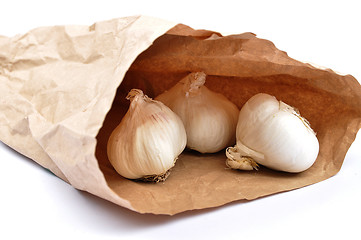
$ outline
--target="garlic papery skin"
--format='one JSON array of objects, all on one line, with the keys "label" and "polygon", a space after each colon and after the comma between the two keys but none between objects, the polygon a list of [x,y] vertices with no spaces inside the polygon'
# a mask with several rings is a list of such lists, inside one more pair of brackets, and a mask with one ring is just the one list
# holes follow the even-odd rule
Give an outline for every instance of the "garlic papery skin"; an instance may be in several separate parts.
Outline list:
[{"label": "garlic papery skin", "polygon": [[191,73],[181,80],[169,90],[155,98],[162,102],[174,111],[182,120],[186,130],[187,136],[187,147],[202,153],[212,153],[217,152],[231,145],[235,144],[236,129],[239,110],[236,105],[231,102],[224,96],[210,90],[204,85],[206,80],[206,74],[202,72]]},{"label": "garlic papery skin", "polygon": [[186,133],[182,122],[180,118],[166,106],[161,102],[153,100],[145,95],[141,90],[136,89],[132,89],[129,93],[127,97],[131,102],[128,110],[118,126],[114,129],[109,138],[107,146],[107,153],[110,162],[118,173],[124,177],[130,179],[140,179],[154,181],[156,182],[165,180],[168,175],[168,170],[173,167],[178,157],[186,147]]},{"label": "garlic papery skin", "polygon": [[257,169],[259,164],[275,170],[295,173],[304,171],[313,165],[318,155],[319,149],[319,143],[315,133],[311,128],[307,120],[303,118],[297,110],[272,96],[264,93],[259,93],[248,100],[242,108],[239,115],[236,134],[237,140],[236,146],[227,148],[226,152],[227,160],[226,165],[232,168],[244,170],[248,170]]}]

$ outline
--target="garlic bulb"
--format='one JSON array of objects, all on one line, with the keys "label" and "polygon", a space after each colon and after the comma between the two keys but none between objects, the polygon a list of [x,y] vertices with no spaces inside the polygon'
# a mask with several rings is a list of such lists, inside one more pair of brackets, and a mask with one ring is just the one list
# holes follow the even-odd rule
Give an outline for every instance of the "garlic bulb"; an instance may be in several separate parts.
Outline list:
[{"label": "garlic bulb", "polygon": [[136,89],[132,89],[129,93],[127,97],[131,102],[128,111],[123,118],[121,122],[113,131],[108,141],[107,150],[108,157],[110,162],[118,173],[126,178],[133,179],[140,179],[158,182],[165,180],[169,173],[169,169],[173,167],[177,158],[185,148],[186,144],[186,133],[182,122],[179,117],[166,106],[160,102],[153,100],[145,95],[141,90]]},{"label": "garlic bulb", "polygon": [[311,128],[308,122],[301,116],[297,110],[268,94],[260,93],[249,99],[241,109],[237,126],[237,142],[235,147],[229,147],[226,151],[227,160],[226,164],[230,167],[235,169],[250,170],[259,168],[257,163],[276,170],[290,172],[301,172],[309,168],[315,161],[318,155],[319,145],[315,132]]},{"label": "garlic bulb", "polygon": [[236,105],[231,102],[221,94],[213,92],[204,86],[206,78],[206,74],[202,72],[198,72],[189,74],[169,90],[155,98],[162,102],[179,115],[183,122],[187,135],[187,147],[202,153],[213,153],[221,150],[230,145],[235,144],[235,133],[239,111]]}]

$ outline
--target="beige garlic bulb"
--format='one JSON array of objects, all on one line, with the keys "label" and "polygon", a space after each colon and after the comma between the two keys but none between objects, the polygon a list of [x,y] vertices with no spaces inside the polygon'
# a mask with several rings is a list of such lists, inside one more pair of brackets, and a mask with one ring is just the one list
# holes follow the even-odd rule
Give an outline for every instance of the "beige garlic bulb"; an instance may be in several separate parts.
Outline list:
[{"label": "beige garlic bulb", "polygon": [[136,89],[132,89],[129,93],[127,97],[131,102],[128,111],[123,118],[121,122],[113,131],[108,141],[107,150],[108,157],[110,162],[118,173],[126,178],[147,180],[156,182],[165,180],[169,173],[169,169],[173,167],[178,157],[182,152],[186,145],[186,133],[182,122],[179,117],[161,102],[153,100],[145,95],[141,90]]},{"label": "beige garlic bulb", "polygon": [[230,167],[235,169],[248,170],[257,169],[259,164],[276,170],[295,173],[304,171],[313,165],[318,155],[319,149],[319,143],[315,133],[311,128],[308,121],[302,117],[297,110],[283,102],[278,100],[273,96],[262,93],[258,93],[247,101],[240,111],[237,129],[237,141],[236,146],[227,148],[226,152],[227,160],[226,164]]},{"label": "beige garlic bulb", "polygon": [[202,153],[212,153],[217,152],[235,143],[235,134],[239,110],[236,105],[220,94],[210,90],[204,85],[206,80],[206,74],[202,72],[196,72],[188,75],[169,90],[155,98],[162,102],[174,111],[182,119],[187,135],[187,147]]}]

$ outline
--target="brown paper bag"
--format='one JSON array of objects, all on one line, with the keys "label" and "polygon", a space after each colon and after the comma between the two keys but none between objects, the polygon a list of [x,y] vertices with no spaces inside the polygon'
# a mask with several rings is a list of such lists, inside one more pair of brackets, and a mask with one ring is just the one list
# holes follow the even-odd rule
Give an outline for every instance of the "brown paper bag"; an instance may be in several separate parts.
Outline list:
[{"label": "brown paper bag", "polygon": [[[279,50],[269,41],[257,38],[251,33],[222,37],[219,33],[202,30],[197,31],[185,26],[145,16],[135,16],[96,23],[91,26],[60,26],[37,28],[23,35],[12,37],[0,37],[0,140],[24,155],[32,159],[78,189],[83,190],[140,213],[175,214],[184,211],[218,206],[241,199],[249,200],[275,193],[298,188],[327,179],[339,171],[346,153],[361,125],[361,86],[351,75],[341,76],[329,69],[323,70],[289,58],[285,52]],[[191,71],[204,71],[208,75],[206,86],[225,95],[240,108],[250,97],[259,92],[268,93],[299,109],[302,115],[309,120],[320,142],[320,152],[315,164],[307,171],[297,174],[292,174],[273,171],[263,167],[259,171],[245,172],[226,169],[224,152],[203,155],[190,151],[183,152],[165,183],[151,184],[127,180],[117,174],[108,161],[106,154],[106,143],[110,133],[119,123],[129,105],[124,95],[132,88],[141,88],[149,97],[154,97],[172,86]]]}]

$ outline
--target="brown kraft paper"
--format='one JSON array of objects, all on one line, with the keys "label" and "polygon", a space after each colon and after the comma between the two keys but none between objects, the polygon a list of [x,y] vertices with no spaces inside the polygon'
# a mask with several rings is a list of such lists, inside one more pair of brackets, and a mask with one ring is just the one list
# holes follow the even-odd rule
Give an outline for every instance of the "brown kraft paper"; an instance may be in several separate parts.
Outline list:
[{"label": "brown kraft paper", "polygon": [[[340,75],[329,69],[321,69],[288,57],[286,53],[277,49],[271,41],[257,38],[253,33],[225,36],[215,32],[203,30],[194,30],[187,26],[145,16],[134,16],[98,22],[90,26],[57,26],[36,28],[25,34],[12,37],[0,37],[0,140],[12,148],[46,168],[76,188],[91,193],[137,212],[172,215],[183,211],[214,207],[242,199],[250,200],[276,193],[295,189],[319,182],[336,174],[340,169],[347,151],[361,126],[361,86],[352,75]],[[260,92],[268,93],[297,108],[316,132],[320,145],[320,152],[314,165],[303,173],[294,174],[274,171],[262,166],[259,171],[237,171],[226,168],[224,151],[214,154],[200,154],[186,149],[180,156],[165,183],[150,184],[126,179],[117,174],[108,161],[106,153],[106,144],[111,131],[119,124],[129,105],[125,97],[131,88],[141,88],[149,97],[154,97],[168,89],[189,73],[203,70],[207,75],[206,87],[223,94],[240,108],[250,97]]]}]

